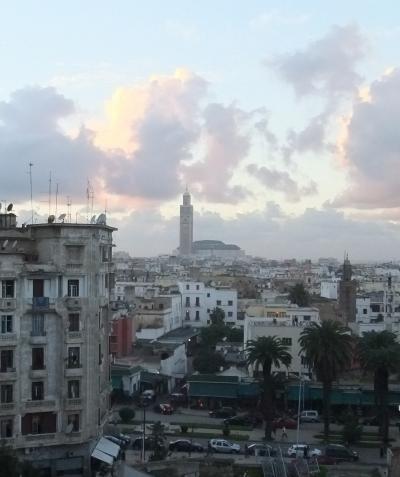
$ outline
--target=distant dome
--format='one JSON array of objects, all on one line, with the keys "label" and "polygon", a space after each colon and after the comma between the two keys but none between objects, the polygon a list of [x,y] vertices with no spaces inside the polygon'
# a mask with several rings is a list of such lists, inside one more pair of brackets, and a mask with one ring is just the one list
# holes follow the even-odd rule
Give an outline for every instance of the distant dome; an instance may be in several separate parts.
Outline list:
[{"label": "distant dome", "polygon": [[209,250],[240,250],[240,247],[236,245],[232,244],[225,244],[224,242],[216,240],[202,240],[198,241],[194,241],[192,247],[192,249],[195,253],[196,251]]}]

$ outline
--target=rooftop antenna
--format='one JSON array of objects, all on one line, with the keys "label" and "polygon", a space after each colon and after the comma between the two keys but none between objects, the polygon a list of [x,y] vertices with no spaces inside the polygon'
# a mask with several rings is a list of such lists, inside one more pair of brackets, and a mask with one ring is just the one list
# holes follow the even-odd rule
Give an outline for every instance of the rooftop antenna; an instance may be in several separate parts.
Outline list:
[{"label": "rooftop antenna", "polygon": [[71,203],[70,196],[67,196],[67,222],[70,223],[71,223]]},{"label": "rooftop antenna", "polygon": [[86,189],[87,195],[87,222],[89,222],[89,215],[93,215],[93,209],[94,195],[94,191],[89,179],[88,178],[87,185],[87,191]]},{"label": "rooftop antenna", "polygon": [[52,187],[52,174],[50,169],[49,174],[49,188],[48,199],[49,213],[49,217],[51,214],[51,205]]},{"label": "rooftop antenna", "polygon": [[33,225],[33,195],[32,176],[32,171],[33,163],[30,162],[29,165],[29,170],[30,188],[30,194],[31,212],[31,222]]},{"label": "rooftop antenna", "polygon": [[55,216],[59,215],[58,214],[58,189],[59,185],[60,184],[56,183],[56,187],[55,200]]}]

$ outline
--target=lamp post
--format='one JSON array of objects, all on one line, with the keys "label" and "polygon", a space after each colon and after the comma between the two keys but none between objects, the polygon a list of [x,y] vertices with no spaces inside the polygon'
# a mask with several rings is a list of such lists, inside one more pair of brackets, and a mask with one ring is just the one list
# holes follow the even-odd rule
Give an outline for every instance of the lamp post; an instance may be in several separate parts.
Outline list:
[{"label": "lamp post", "polygon": [[142,447],[142,461],[145,462],[145,448],[146,428],[146,408],[148,404],[147,399],[143,398],[142,397],[141,401],[143,409],[143,428]]},{"label": "lamp post", "polygon": [[297,426],[296,443],[299,444],[300,423],[301,401],[302,383],[303,382],[301,376],[299,378],[299,384],[298,401],[297,420]]}]

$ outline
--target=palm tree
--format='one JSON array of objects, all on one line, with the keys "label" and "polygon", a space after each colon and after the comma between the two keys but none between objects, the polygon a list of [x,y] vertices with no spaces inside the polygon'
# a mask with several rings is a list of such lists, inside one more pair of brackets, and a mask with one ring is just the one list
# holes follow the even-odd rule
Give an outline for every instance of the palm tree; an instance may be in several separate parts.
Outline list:
[{"label": "palm tree", "polygon": [[388,387],[389,375],[392,372],[397,372],[400,364],[400,343],[397,342],[395,334],[387,330],[379,332],[373,331],[365,333],[359,340],[358,347],[358,355],[361,365],[365,371],[373,373],[374,377],[374,387],[375,403],[382,423],[381,430],[382,442],[387,446],[388,440],[389,426],[388,395],[389,391]]},{"label": "palm tree", "polygon": [[271,440],[272,422],[274,415],[275,391],[275,376],[272,372],[272,367],[279,368],[283,365],[287,368],[290,364],[292,358],[289,352],[289,346],[282,344],[281,339],[275,336],[269,336],[265,337],[260,337],[255,340],[249,340],[246,347],[247,359],[247,364],[254,367],[255,374],[261,370],[263,380],[262,385],[263,390],[262,401],[262,408],[265,421],[265,440]]},{"label": "palm tree", "polygon": [[323,404],[324,432],[325,440],[329,439],[330,409],[330,397],[332,384],[338,377],[339,373],[346,369],[350,365],[352,357],[353,341],[349,329],[339,322],[334,320],[326,320],[321,323],[311,322],[302,332],[299,339],[302,354],[310,367],[315,373],[318,380],[322,383],[323,389]]}]

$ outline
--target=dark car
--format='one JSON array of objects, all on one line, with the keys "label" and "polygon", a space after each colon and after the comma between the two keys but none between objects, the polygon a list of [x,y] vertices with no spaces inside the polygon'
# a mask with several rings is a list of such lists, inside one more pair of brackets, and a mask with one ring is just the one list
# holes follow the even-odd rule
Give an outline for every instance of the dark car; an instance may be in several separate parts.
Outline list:
[{"label": "dark car", "polygon": [[231,407],[222,407],[222,408],[210,411],[209,414],[210,417],[221,418],[229,418],[235,416],[236,416],[236,411]]},{"label": "dark car", "polygon": [[359,458],[358,453],[348,448],[343,445],[335,444],[331,444],[326,447],[325,452],[325,456],[335,459],[338,462],[342,461],[351,462],[357,461]]},{"label": "dark car", "polygon": [[268,445],[260,443],[253,443],[255,444],[251,444],[247,447],[248,453],[249,455],[266,456],[270,456],[272,457],[277,455],[277,450],[274,448]]},{"label": "dark car", "polygon": [[297,429],[297,422],[295,419],[289,418],[277,418],[272,421],[272,425],[273,429],[279,429],[284,427],[287,429]]},{"label": "dark car", "polygon": [[[145,439],[145,450],[154,450],[155,444],[154,438],[151,436],[146,436]],[[134,450],[141,450],[143,446],[143,437],[141,436],[133,440],[132,447]],[[163,448],[166,446],[163,444],[159,446]]]},{"label": "dark car", "polygon": [[262,423],[262,421],[259,417],[254,415],[244,414],[245,415],[240,415],[231,417],[224,420],[224,424],[234,426],[242,426],[255,427],[260,424]]},{"label": "dark car", "polygon": [[158,404],[153,407],[154,412],[160,413],[166,415],[171,415],[174,411],[173,407],[169,404]]},{"label": "dark car", "polygon": [[380,419],[376,416],[370,416],[372,417],[367,417],[363,419],[362,424],[368,426],[380,426],[381,424],[381,419]]},{"label": "dark car", "polygon": [[169,444],[169,450],[175,452],[203,452],[204,449],[202,445],[198,443],[187,440],[181,439],[183,440],[178,440],[174,441]]}]

